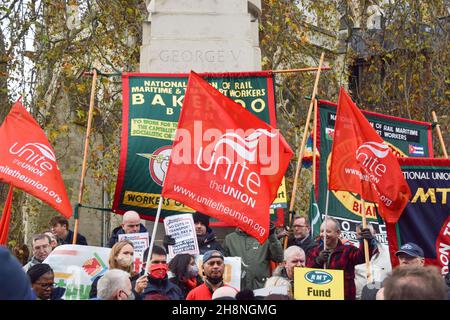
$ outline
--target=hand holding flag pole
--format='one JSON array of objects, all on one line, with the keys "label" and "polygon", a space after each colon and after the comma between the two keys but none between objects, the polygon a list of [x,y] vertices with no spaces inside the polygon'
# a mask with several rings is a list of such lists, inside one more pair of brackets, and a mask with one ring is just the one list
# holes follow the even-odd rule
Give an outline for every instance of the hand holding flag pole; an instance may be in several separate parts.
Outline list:
[{"label": "hand holding flag pole", "polygon": [[[369,247],[368,240],[364,238],[364,251],[365,255],[366,273],[366,277],[367,283],[371,283],[371,277],[370,262]],[[362,214],[362,225],[363,229],[367,228],[365,202],[363,198],[361,198]]]},{"label": "hand holding flag pole", "polygon": [[[154,223],[152,234],[150,241],[149,250],[146,262],[145,275],[148,275],[152,252],[156,235],[157,228],[159,221],[160,214],[162,209],[162,205],[164,198],[160,195],[158,207]],[[164,185],[166,174],[165,170],[164,172],[163,170],[162,186],[161,186],[163,189]]]}]

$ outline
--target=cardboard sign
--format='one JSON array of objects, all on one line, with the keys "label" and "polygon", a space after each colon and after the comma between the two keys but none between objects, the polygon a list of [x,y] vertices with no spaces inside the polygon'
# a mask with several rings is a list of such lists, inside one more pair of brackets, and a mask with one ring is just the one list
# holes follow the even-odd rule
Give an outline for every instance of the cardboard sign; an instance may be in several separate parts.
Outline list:
[{"label": "cardboard sign", "polygon": [[303,268],[294,268],[294,298],[297,300],[344,300],[344,275],[343,270],[339,270]]},{"label": "cardboard sign", "polygon": [[[223,278],[225,284],[229,285],[239,290],[241,285],[241,257],[224,257],[225,268]],[[203,255],[196,256],[196,262],[199,270],[199,274],[203,276]]]},{"label": "cardboard sign", "polygon": [[43,262],[50,265],[54,272],[54,281],[56,286],[66,288],[65,294],[61,299],[68,300],[85,300],[89,299],[89,294],[93,280],[97,277],[103,275],[108,269],[108,261],[111,249],[101,247],[78,245],[62,245],[55,248]]},{"label": "cardboard sign", "polygon": [[166,234],[171,235],[175,240],[175,245],[168,246],[168,259],[172,259],[176,254],[184,253],[194,255],[198,255],[199,251],[195,229],[195,227],[192,216],[191,214],[182,214],[168,217],[164,218],[164,225]]},{"label": "cardboard sign", "polygon": [[139,273],[141,271],[142,267],[144,251],[149,247],[149,237],[148,233],[143,233],[121,234],[119,234],[118,241],[127,240],[133,243],[134,249],[134,260],[135,272]]}]

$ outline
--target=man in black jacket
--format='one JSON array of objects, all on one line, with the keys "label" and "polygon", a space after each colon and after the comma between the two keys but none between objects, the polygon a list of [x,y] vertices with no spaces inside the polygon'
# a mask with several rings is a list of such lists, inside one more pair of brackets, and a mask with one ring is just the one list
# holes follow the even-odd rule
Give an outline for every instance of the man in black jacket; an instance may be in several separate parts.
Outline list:
[{"label": "man in black jacket", "polygon": [[193,217],[197,238],[200,254],[204,254],[206,251],[213,250],[217,250],[223,253],[223,249],[220,244],[216,240],[216,236],[213,230],[209,226],[209,216],[203,214],[199,212],[194,212]]},{"label": "man in black jacket", "polygon": [[[121,225],[113,230],[111,237],[108,243],[108,247],[112,248],[115,243],[118,242],[119,235],[122,234],[140,233],[144,233],[148,232],[144,225],[140,223],[140,218],[139,214],[135,211],[127,211],[123,216]],[[149,240],[150,242],[150,235]]]},{"label": "man in black jacket", "polygon": [[[59,245],[68,244],[72,244],[74,235],[73,231],[69,229],[69,222],[65,217],[61,216],[55,216],[50,219],[49,224],[51,231],[56,237]],[[78,233],[76,243],[78,245],[88,245],[86,238],[82,234]]]},{"label": "man in black jacket", "polygon": [[288,247],[294,245],[298,246],[303,249],[306,255],[310,249],[316,245],[310,234],[310,226],[309,222],[307,218],[302,216],[295,216],[293,223],[293,236],[289,237],[288,242]]}]

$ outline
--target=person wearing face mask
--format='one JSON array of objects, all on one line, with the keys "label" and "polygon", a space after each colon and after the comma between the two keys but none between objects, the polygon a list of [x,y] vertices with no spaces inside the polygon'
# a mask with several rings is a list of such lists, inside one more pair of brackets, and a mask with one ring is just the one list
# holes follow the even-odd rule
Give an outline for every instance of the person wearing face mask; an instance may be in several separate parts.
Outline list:
[{"label": "person wearing face mask", "polygon": [[[109,258],[109,270],[116,269],[122,270],[130,274],[130,281],[136,281],[140,275],[134,271],[134,248],[133,243],[127,240],[123,240],[118,242],[112,247]],[[97,286],[101,276],[99,276],[93,281],[89,295],[89,298],[93,298],[97,296]]]},{"label": "person wearing face mask", "polygon": [[[146,299],[146,297],[158,294],[166,296],[171,300],[183,300],[184,298],[182,291],[177,285],[169,281],[167,273],[168,273],[168,266],[166,256],[166,251],[161,247],[155,245],[152,250],[149,268],[148,275],[143,275],[136,281],[135,291],[138,295],[135,299]],[[144,254],[144,261],[146,261],[148,256],[148,247]],[[146,284],[145,288],[140,292],[140,283]]]},{"label": "person wearing face mask", "polygon": [[203,283],[202,279],[199,275],[199,271],[197,266],[195,262],[194,256],[189,254],[178,254],[170,261],[169,266],[169,271],[175,276],[169,279],[172,283],[176,284],[181,290],[185,299],[189,291],[190,291],[199,285]]},{"label": "person wearing face mask", "polygon": [[[219,288],[223,287],[228,285],[223,282],[223,275],[225,270],[224,255],[219,251],[215,250],[211,250],[206,252],[203,256],[203,263],[202,261],[203,272],[205,276],[205,282],[190,291],[187,296],[185,300],[212,300],[213,293]],[[239,291],[232,287],[237,292]]]}]

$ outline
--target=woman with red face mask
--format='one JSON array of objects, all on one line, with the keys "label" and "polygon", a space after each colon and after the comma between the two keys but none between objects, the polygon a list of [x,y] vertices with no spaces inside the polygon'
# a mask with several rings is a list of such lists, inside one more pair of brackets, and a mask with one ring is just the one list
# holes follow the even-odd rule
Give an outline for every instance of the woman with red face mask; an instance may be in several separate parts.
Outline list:
[{"label": "woman with red face mask", "polygon": [[[133,243],[127,240],[123,240],[115,243],[111,250],[109,258],[109,269],[119,269],[128,272],[130,275],[130,279],[132,282],[136,281],[139,276],[139,274],[135,272],[134,263],[134,248]],[[93,281],[89,295],[89,298],[93,298],[97,296],[97,284],[101,276],[99,276]]]},{"label": "woman with red face mask", "polygon": [[185,299],[188,293],[193,289],[204,282],[199,275],[199,270],[195,262],[194,256],[189,254],[178,254],[170,261],[169,266],[169,271],[175,276],[169,279],[170,281],[180,287]]},{"label": "woman with red face mask", "polygon": [[[168,271],[168,266],[166,258],[166,252],[163,247],[154,246],[152,252],[150,262],[148,276],[144,275],[139,278],[137,282],[146,280],[146,285],[141,294],[136,298],[140,299],[157,294],[163,295],[167,297],[171,300],[184,300],[183,294],[180,288],[169,280],[167,275]],[[144,261],[147,255],[144,251]],[[147,254],[148,256],[148,249]]]}]

